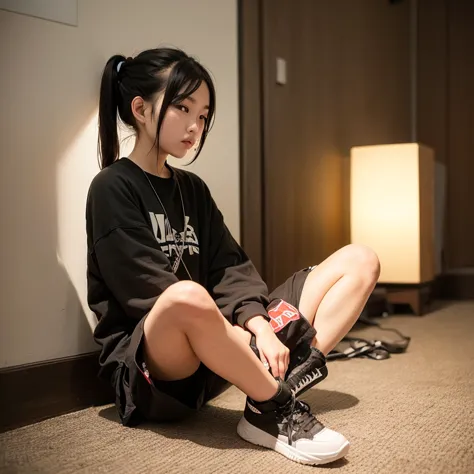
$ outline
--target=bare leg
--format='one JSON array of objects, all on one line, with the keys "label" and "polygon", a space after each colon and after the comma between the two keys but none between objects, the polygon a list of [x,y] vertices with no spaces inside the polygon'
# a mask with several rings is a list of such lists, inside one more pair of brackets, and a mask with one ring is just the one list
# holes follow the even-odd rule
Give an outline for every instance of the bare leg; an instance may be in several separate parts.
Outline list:
[{"label": "bare leg", "polygon": [[352,327],[359,316],[378,279],[380,272],[380,265],[377,255],[369,248],[358,245],[347,245],[333,254],[311,271],[307,278],[303,288],[299,306],[299,310],[317,330],[317,335],[313,344],[326,355],[330,352]]},{"label": "bare leg", "polygon": [[263,401],[272,398],[278,390],[278,383],[263,366],[248,345],[250,335],[240,328],[234,327],[223,317],[212,298],[203,287],[194,282],[184,281],[170,286],[160,297],[146,319],[144,324],[145,358],[151,374],[159,380],[176,380],[188,377],[196,371],[201,361],[210,369],[239,388],[246,394],[256,401]]}]

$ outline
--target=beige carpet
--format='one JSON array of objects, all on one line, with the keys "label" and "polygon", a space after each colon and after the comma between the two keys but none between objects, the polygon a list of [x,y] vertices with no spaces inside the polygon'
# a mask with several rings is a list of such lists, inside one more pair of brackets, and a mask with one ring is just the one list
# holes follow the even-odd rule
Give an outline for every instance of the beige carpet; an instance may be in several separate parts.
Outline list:
[{"label": "beige carpet", "polygon": [[239,439],[235,431],[244,399],[243,394],[233,387],[193,419],[182,425],[148,426],[128,430],[118,424],[113,407],[93,408],[49,420],[0,435],[0,472],[87,473],[263,473],[281,474],[313,472],[317,470],[334,469],[343,473],[417,473],[474,474],[474,302],[451,303],[425,317],[399,316],[390,319],[389,323],[413,337],[409,353],[394,356],[386,361],[360,360],[330,362],[330,377],[305,397],[323,422],[345,434],[352,443],[351,450],[346,458],[324,468],[316,468],[298,465],[273,452],[255,447]]}]

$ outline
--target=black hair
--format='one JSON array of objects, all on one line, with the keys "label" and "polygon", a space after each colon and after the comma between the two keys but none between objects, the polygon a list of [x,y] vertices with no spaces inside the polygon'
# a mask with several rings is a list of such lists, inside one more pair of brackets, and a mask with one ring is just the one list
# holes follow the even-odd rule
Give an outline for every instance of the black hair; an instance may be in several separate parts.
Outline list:
[{"label": "black hair", "polygon": [[98,149],[101,168],[106,168],[119,158],[119,144],[117,124],[117,114],[121,121],[138,131],[137,125],[131,109],[131,102],[135,97],[140,96],[146,101],[155,101],[157,94],[165,91],[158,120],[155,144],[158,150],[160,132],[163,119],[167,110],[170,105],[178,104],[195,92],[204,81],[208,88],[210,97],[209,110],[197,151],[192,161],[196,160],[201,151],[211,127],[215,111],[215,88],[210,74],[201,64],[181,50],[172,48],[157,48],[144,51],[134,58],[115,55],[108,60],[104,69],[101,82],[99,106],[99,132]]}]

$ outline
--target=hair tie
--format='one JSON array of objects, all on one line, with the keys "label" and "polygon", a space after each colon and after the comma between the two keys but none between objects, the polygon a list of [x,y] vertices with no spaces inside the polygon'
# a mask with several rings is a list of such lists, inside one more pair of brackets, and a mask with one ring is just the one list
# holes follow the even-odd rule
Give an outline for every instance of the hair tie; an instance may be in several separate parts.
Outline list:
[{"label": "hair tie", "polygon": [[120,70],[125,61],[122,61],[118,63],[117,68],[117,72],[118,74]]}]

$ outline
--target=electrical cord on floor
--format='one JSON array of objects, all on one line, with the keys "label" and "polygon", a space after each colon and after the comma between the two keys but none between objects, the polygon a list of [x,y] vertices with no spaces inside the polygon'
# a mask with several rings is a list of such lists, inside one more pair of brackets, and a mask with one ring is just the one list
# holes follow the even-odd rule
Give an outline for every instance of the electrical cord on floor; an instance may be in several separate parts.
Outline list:
[{"label": "electrical cord on floor", "polygon": [[381,330],[396,333],[400,339],[395,341],[390,341],[374,339],[371,340],[358,337],[345,336],[341,342],[350,343],[346,349],[342,350],[335,349],[328,354],[327,360],[333,360],[350,359],[359,357],[370,358],[376,360],[382,360],[390,358],[391,354],[397,354],[406,352],[410,342],[411,338],[402,334],[398,329],[383,327],[378,323],[364,316],[359,318],[358,322],[370,326],[374,326]]}]

